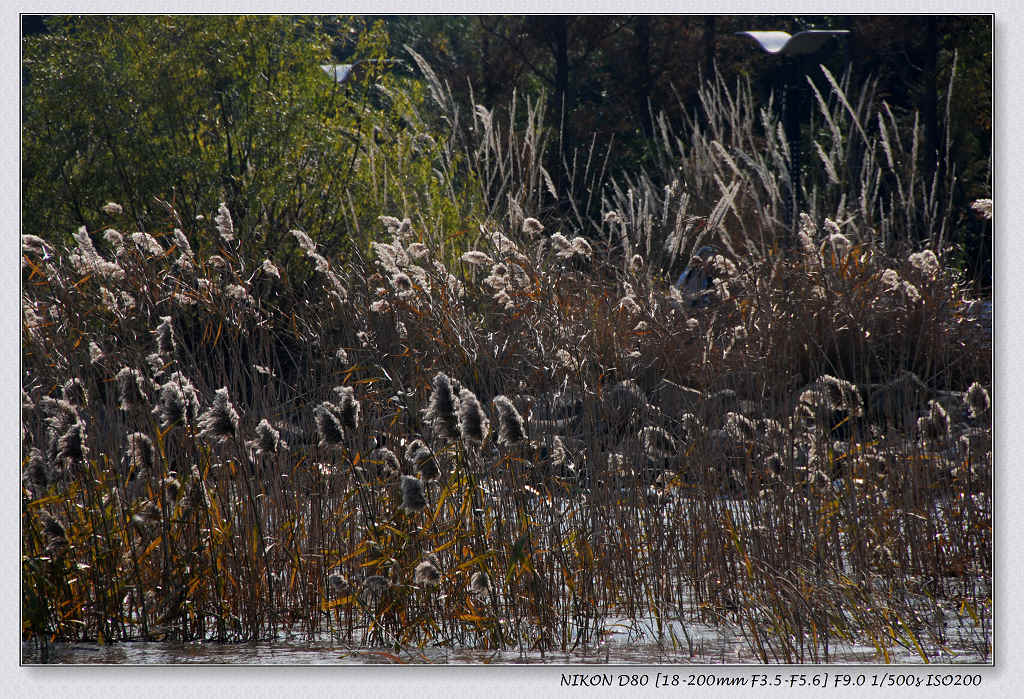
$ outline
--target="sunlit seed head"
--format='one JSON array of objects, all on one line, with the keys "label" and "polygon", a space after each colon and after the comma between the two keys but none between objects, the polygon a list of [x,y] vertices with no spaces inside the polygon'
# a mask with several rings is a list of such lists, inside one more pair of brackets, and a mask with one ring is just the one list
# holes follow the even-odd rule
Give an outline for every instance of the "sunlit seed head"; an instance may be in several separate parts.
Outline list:
[{"label": "sunlit seed head", "polygon": [[112,216],[119,215],[123,213],[123,207],[115,202],[108,202],[100,208],[106,214]]},{"label": "sunlit seed head", "polygon": [[225,287],[224,292],[229,299],[237,304],[243,304],[250,303],[253,301],[245,287],[237,284],[230,284]]},{"label": "sunlit seed head", "polygon": [[484,252],[476,250],[472,250],[465,253],[460,257],[462,261],[468,264],[476,266],[493,264],[491,258]]},{"label": "sunlit seed head", "polygon": [[280,432],[274,428],[265,417],[258,424],[255,431],[257,436],[255,440],[246,443],[248,446],[263,454],[272,454],[276,453],[281,449],[287,449],[287,443],[280,439]]},{"label": "sunlit seed head", "polygon": [[560,256],[569,255],[571,254],[571,242],[560,232],[556,232],[548,239],[548,243],[552,251],[553,251]]},{"label": "sunlit seed head", "polygon": [[172,503],[176,500],[181,492],[181,483],[176,477],[168,476],[162,479],[161,484],[166,494],[168,501]]},{"label": "sunlit seed head", "polygon": [[416,242],[411,244],[407,248],[407,252],[412,259],[419,260],[424,258],[429,255],[429,248],[423,243]]},{"label": "sunlit seed head", "polygon": [[342,427],[337,415],[338,407],[326,400],[314,409],[314,417],[321,447],[341,444],[344,438]]},{"label": "sunlit seed head", "polygon": [[830,260],[832,264],[840,264],[845,260],[852,248],[852,244],[846,236],[840,233],[833,233],[826,238],[822,243],[819,252],[826,260]]},{"label": "sunlit seed head", "polygon": [[54,482],[54,476],[42,453],[38,448],[32,447],[29,450],[24,473],[24,479],[32,488],[34,497],[37,498]]},{"label": "sunlit seed head", "polygon": [[570,246],[574,254],[589,260],[593,253],[592,246],[584,237],[577,236],[572,239]]},{"label": "sunlit seed head", "polygon": [[183,257],[190,259],[194,258],[194,254],[191,247],[188,239],[182,230],[175,228],[173,231],[173,239],[175,245]]},{"label": "sunlit seed head", "polygon": [[950,419],[948,414],[941,404],[931,399],[928,403],[929,409],[928,414],[918,419],[917,426],[921,437],[928,442],[941,443],[948,439],[950,432]]},{"label": "sunlit seed head", "polygon": [[43,532],[46,542],[46,551],[51,555],[61,555],[66,551],[69,545],[64,526],[56,519],[49,515],[42,516],[42,524]]},{"label": "sunlit seed head", "polygon": [[816,390],[826,396],[828,405],[834,410],[846,410],[852,415],[858,417],[863,416],[863,398],[855,385],[848,381],[842,380],[830,375],[822,375],[815,383]]},{"label": "sunlit seed head", "polygon": [[328,586],[333,597],[339,597],[343,595],[347,587],[345,580],[341,575],[335,574],[328,575]]},{"label": "sunlit seed head", "polygon": [[607,224],[621,224],[623,220],[621,215],[616,211],[612,210],[605,213],[603,217],[603,222]]},{"label": "sunlit seed head", "polygon": [[154,257],[158,257],[164,254],[164,249],[160,243],[150,234],[143,232],[134,232],[130,237],[132,241],[141,252]]},{"label": "sunlit seed head", "polygon": [[523,223],[522,231],[530,235],[536,235],[540,233],[544,230],[544,226],[537,218],[527,217]]},{"label": "sunlit seed head", "polygon": [[637,302],[635,297],[631,295],[623,296],[617,307],[618,309],[631,316],[640,315],[641,309]]},{"label": "sunlit seed head", "polygon": [[908,261],[913,268],[925,279],[935,279],[938,275],[940,271],[940,265],[936,255],[932,250],[926,249],[919,252],[913,253],[909,256]]},{"label": "sunlit seed head", "polygon": [[280,280],[281,276],[278,267],[268,259],[264,259],[261,264],[261,270],[264,275]]},{"label": "sunlit seed head", "polygon": [[119,406],[121,410],[127,411],[146,402],[146,388],[144,376],[137,370],[124,366],[115,377],[118,391]]},{"label": "sunlit seed head", "polygon": [[216,391],[213,405],[199,417],[197,425],[199,429],[199,436],[220,441],[236,436],[238,431],[239,416],[230,400],[227,387],[222,387]]},{"label": "sunlit seed head", "polygon": [[204,510],[210,506],[210,502],[208,492],[199,469],[197,465],[192,465],[190,471],[190,476],[185,497],[186,507],[191,510]]},{"label": "sunlit seed head", "polygon": [[509,398],[503,395],[498,395],[492,401],[498,416],[498,444],[506,446],[514,445],[526,439],[526,431],[524,422],[519,412]]},{"label": "sunlit seed head", "polygon": [[420,464],[432,457],[432,452],[422,439],[417,438],[413,440],[406,445],[404,456],[406,461],[414,467],[419,467]]},{"label": "sunlit seed head", "polygon": [[990,198],[976,199],[970,206],[973,211],[984,220],[991,220],[993,213],[993,200]]},{"label": "sunlit seed head", "polygon": [[402,224],[402,222],[397,218],[392,216],[383,215],[378,216],[378,220],[384,227],[388,234],[393,234],[398,232]]},{"label": "sunlit seed head", "polygon": [[979,382],[975,381],[968,389],[964,397],[965,402],[970,418],[975,419],[986,413],[989,409],[991,404],[989,393]]},{"label": "sunlit seed head", "polygon": [[902,288],[903,294],[907,301],[912,304],[916,304],[922,302],[922,297],[918,288],[913,284],[908,281],[903,281]]},{"label": "sunlit seed head", "polygon": [[457,385],[453,388],[453,382],[445,373],[439,372],[432,381],[432,390],[425,416],[435,435],[440,439],[449,440],[459,439],[460,434],[459,423],[457,413],[458,408]]},{"label": "sunlit seed head", "polygon": [[173,357],[177,344],[171,316],[163,316],[159,318],[161,322],[153,332],[156,340],[158,353],[168,358]]},{"label": "sunlit seed head", "polygon": [[223,241],[227,243],[233,242],[235,237],[233,223],[231,215],[226,203],[222,202],[218,205],[218,210],[214,220],[219,234]]},{"label": "sunlit seed head", "polygon": [[901,287],[901,280],[897,271],[893,269],[886,269],[879,275],[879,284],[883,292],[889,293],[899,291]]},{"label": "sunlit seed head", "polygon": [[413,286],[411,278],[405,272],[399,272],[391,277],[391,283],[393,288],[401,292],[404,292],[412,290]]},{"label": "sunlit seed head", "polygon": [[421,479],[425,482],[436,481],[442,475],[436,459],[430,459],[421,463],[418,473],[420,474]]},{"label": "sunlit seed head", "polygon": [[364,604],[369,604],[380,600],[387,591],[390,586],[390,581],[385,577],[381,575],[369,575],[363,581],[362,588],[359,594],[359,601]]},{"label": "sunlit seed head", "polygon": [[159,507],[152,501],[146,500],[132,516],[132,523],[139,527],[143,527],[148,524],[158,523],[161,519],[161,512]]},{"label": "sunlit seed head", "polygon": [[115,254],[118,254],[124,243],[124,236],[119,231],[109,228],[104,230],[103,235],[104,240],[115,250]]},{"label": "sunlit seed head", "polygon": [[77,377],[70,378],[60,387],[59,394],[62,399],[76,406],[86,406],[88,403],[88,393],[82,381]]},{"label": "sunlit seed head", "polygon": [[94,341],[90,341],[88,348],[90,359],[90,363],[94,364],[100,361],[103,357],[103,353],[101,349],[98,344]]}]

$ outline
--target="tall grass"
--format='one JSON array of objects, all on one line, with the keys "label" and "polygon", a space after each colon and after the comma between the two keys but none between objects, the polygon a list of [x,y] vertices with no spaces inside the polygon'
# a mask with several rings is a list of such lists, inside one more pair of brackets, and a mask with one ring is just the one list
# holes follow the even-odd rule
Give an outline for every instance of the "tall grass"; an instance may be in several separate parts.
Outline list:
[{"label": "tall grass", "polygon": [[[542,651],[593,648],[611,621],[655,629],[666,644],[697,651],[671,629],[700,622],[740,632],[749,652],[765,662],[827,662],[841,644],[870,644],[884,660],[900,645],[930,659],[991,653],[991,328],[964,280],[943,265],[941,251],[910,244],[908,218],[870,195],[855,224],[822,193],[783,254],[777,231],[779,148],[726,139],[725,128],[752,124],[749,96],[725,102],[720,82],[704,93],[723,121],[710,120],[711,150],[674,152],[688,178],[659,190],[651,173],[616,180],[597,219],[574,197],[579,236],[544,214],[556,193],[540,159],[547,142],[539,105],[527,103],[526,131],[500,130],[488,110],[475,110],[472,131],[462,131],[452,102],[436,181],[476,181],[484,213],[455,242],[417,209],[381,216],[366,255],[335,259],[301,230],[269,259],[247,247],[247,231],[229,230],[227,207],[206,233],[220,242],[214,255],[196,256],[170,210],[168,227],[149,236],[82,230],[69,250],[23,237],[23,636],[35,640],[212,639],[230,641],[333,634],[343,644],[410,650],[433,645]],[[579,182],[607,183],[593,150],[577,161]],[[836,123],[850,124],[858,111],[835,94],[822,110]],[[688,264],[701,285],[676,288],[664,275]],[[973,632],[952,639],[944,621],[971,617]],[[940,244],[942,227],[917,230],[917,240]],[[766,157],[759,167],[740,158],[741,146]],[[428,85],[439,104],[451,98],[429,74]],[[855,138],[847,133],[824,150],[834,154]],[[665,162],[675,146],[664,127]],[[710,143],[694,125],[692,144]]]}]

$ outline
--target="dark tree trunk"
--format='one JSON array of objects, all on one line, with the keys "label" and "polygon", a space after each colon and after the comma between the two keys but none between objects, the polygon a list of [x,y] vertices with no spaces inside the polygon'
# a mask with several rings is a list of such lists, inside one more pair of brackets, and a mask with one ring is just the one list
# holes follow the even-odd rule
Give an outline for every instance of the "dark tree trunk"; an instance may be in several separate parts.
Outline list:
[{"label": "dark tree trunk", "polygon": [[642,15],[636,18],[634,63],[636,68],[635,98],[636,112],[644,129],[645,136],[651,137],[653,126],[648,114],[648,108],[651,92],[650,41],[650,16]]},{"label": "dark tree trunk", "polygon": [[704,16],[703,40],[704,46],[704,52],[703,79],[710,79],[714,74],[715,45],[716,41],[716,17],[712,15]]},{"label": "dark tree trunk", "polygon": [[925,88],[922,109],[925,123],[926,141],[927,173],[932,174],[939,166],[939,151],[941,144],[941,137],[939,133],[938,112],[937,64],[938,38],[937,17],[933,15],[927,17],[925,24],[925,52],[923,69]]}]

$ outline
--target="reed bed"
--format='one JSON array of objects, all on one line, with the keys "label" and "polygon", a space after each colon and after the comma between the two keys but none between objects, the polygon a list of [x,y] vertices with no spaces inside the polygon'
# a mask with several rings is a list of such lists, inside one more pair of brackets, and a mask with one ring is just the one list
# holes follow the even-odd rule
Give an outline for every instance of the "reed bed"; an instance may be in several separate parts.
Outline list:
[{"label": "reed bed", "polygon": [[[477,247],[446,266],[442,240],[385,215],[370,260],[335,264],[300,230],[291,236],[307,264],[292,271],[250,252],[222,206],[215,254],[197,257],[179,229],[146,235],[80,231],[68,250],[23,238],[23,633],[30,639],[153,639],[238,641],[330,632],[346,644],[405,649],[430,645],[560,651],[594,647],[611,617],[660,625],[697,620],[741,630],[751,651],[765,661],[823,661],[837,642],[869,642],[884,660],[896,644],[920,651],[989,654],[991,535],[990,327],[956,279],[927,249],[901,259],[804,216],[799,250],[770,259],[703,252],[689,262],[703,283],[673,286],[614,249],[553,233],[532,217],[518,230],[481,230]],[[974,617],[978,634],[968,639],[946,638],[942,613]]]}]

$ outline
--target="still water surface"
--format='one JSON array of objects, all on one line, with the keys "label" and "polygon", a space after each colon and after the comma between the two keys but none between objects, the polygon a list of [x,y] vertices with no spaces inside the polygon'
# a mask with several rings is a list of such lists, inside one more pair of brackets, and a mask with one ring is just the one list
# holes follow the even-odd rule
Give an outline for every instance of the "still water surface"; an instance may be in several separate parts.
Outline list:
[{"label": "still water surface", "polygon": [[[638,633],[635,625],[627,631],[612,625],[608,639],[595,649],[570,653],[508,650],[504,651],[439,648],[407,649],[397,653],[387,649],[354,649],[329,638],[310,641],[284,640],[273,642],[227,644],[223,643],[133,642],[100,646],[94,643],[52,644],[45,659],[36,645],[27,643],[22,646],[22,663],[162,665],[195,664],[268,665],[356,665],[401,663],[474,665],[491,664],[635,664],[647,665],[678,664],[722,665],[727,664],[761,664],[761,659],[753,654],[742,637],[719,628],[689,623],[686,628],[692,644],[673,647],[672,642],[658,642],[649,634]],[[942,648],[925,648],[930,663],[949,664],[989,664],[991,653],[983,654],[976,649],[978,638],[969,632]],[[831,648],[828,663],[885,663],[872,646],[841,644]],[[897,647],[890,651],[889,663],[922,664],[921,657],[911,650]],[[684,637],[679,628],[675,630],[676,639]]]}]

